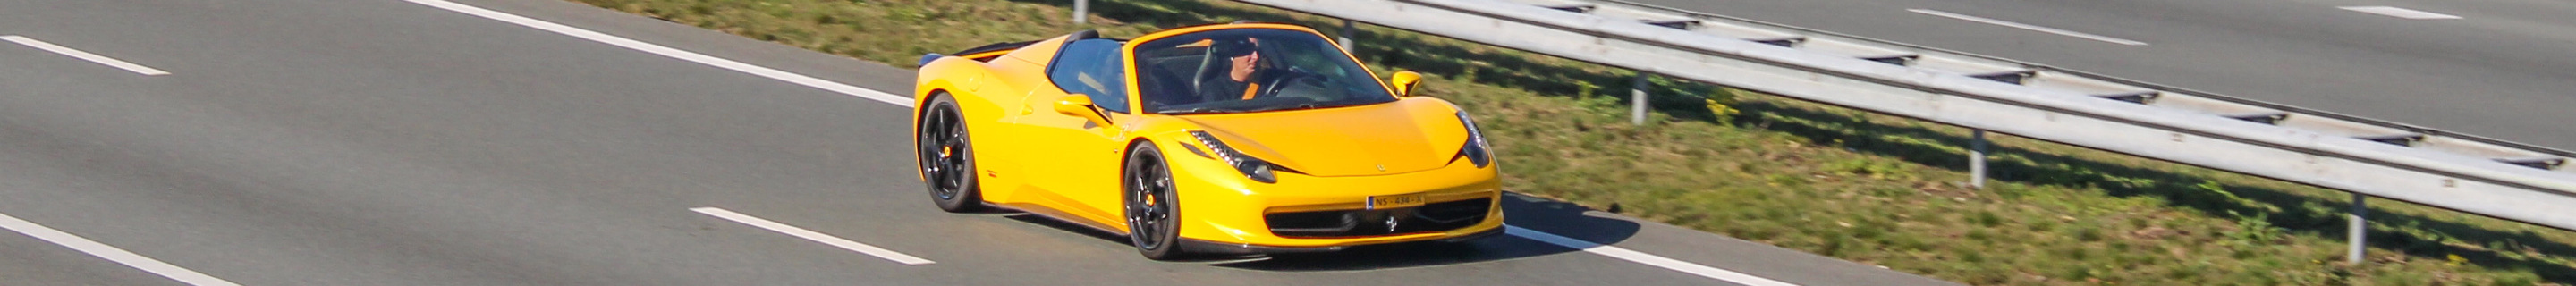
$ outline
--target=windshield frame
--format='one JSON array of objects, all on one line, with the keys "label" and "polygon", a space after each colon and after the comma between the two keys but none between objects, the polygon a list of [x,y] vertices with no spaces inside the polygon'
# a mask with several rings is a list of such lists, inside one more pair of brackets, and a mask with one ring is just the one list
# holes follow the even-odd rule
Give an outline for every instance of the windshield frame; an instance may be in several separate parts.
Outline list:
[{"label": "windshield frame", "polygon": [[[1139,114],[1173,114],[1246,113],[1372,105],[1395,102],[1401,100],[1375,72],[1329,38],[1309,28],[1294,25],[1261,23],[1257,24],[1223,24],[1178,28],[1149,34],[1127,41],[1121,52],[1128,74],[1127,103]],[[1250,99],[1239,101],[1215,101],[1168,106],[1148,98],[1159,96],[1171,97],[1175,89],[1159,85],[1174,78],[1146,72],[1154,60],[1170,60],[1172,54],[1150,55],[1139,54],[1140,50],[1149,53],[1170,50],[1156,45],[1185,46],[1187,42],[1176,43],[1171,41],[1196,41],[1236,35],[1255,38],[1293,37],[1287,42],[1299,44],[1321,44],[1322,48],[1309,48],[1298,54],[1278,54],[1284,56],[1297,56],[1310,61],[1321,60],[1320,64],[1332,66],[1339,77],[1330,79],[1344,83],[1336,85],[1309,84],[1305,86],[1339,88],[1307,88],[1311,90],[1320,90],[1341,96],[1328,100],[1307,100],[1303,102],[1254,102],[1273,98]],[[1287,59],[1274,59],[1266,55],[1256,60],[1266,63],[1284,64]],[[1266,53],[1287,50],[1289,46],[1258,48],[1259,52]],[[1193,69],[1193,75],[1185,78],[1194,82],[1200,78]],[[1204,55],[1190,58],[1201,61],[1213,60]],[[1198,96],[1195,89],[1183,91],[1190,96]],[[1319,75],[1315,78],[1326,78],[1334,75]]]}]

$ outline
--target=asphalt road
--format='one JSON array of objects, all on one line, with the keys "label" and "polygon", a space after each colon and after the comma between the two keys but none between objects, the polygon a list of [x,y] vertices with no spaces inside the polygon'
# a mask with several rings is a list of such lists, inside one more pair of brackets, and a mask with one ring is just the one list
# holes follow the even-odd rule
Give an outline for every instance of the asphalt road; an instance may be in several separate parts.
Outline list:
[{"label": "asphalt road", "polygon": [[[1994,56],[2241,97],[2576,151],[2576,115],[2576,30],[2576,2],[2537,0],[2313,0],[2267,1],[2137,0],[2111,1],[1998,0],[1628,0],[1637,2]],[[1908,10],[1927,9],[2141,42],[2147,45],[2135,46],[1937,16]],[[2408,19],[2341,9],[2348,6],[2387,6],[2455,16],[2459,19]]]},{"label": "asphalt road", "polygon": [[[1455,246],[1390,247],[1249,261],[1156,262],[1144,260],[1116,238],[1018,214],[951,215],[931,207],[911,169],[906,107],[446,9],[405,1],[279,0],[247,1],[87,0],[0,0],[0,35],[22,36],[170,73],[146,75],[19,44],[0,43],[0,215],[0,285],[1172,285],[1729,285],[1728,274],[1806,285],[1925,285],[1945,282],[1526,197],[1506,199],[1511,224],[1531,230]],[[560,1],[468,0],[462,4],[892,94],[907,94],[912,74],[903,70]],[[694,211],[707,206],[932,261],[909,265]]]}]

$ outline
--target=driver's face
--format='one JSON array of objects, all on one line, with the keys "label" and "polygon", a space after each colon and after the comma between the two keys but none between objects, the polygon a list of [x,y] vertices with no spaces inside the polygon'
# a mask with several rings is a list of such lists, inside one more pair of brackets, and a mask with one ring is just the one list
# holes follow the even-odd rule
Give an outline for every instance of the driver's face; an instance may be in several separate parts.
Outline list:
[{"label": "driver's face", "polygon": [[1228,76],[1235,81],[1244,81],[1249,80],[1249,76],[1255,71],[1255,63],[1259,60],[1260,56],[1259,52],[1255,51],[1244,55],[1229,58],[1231,65],[1231,69]]}]

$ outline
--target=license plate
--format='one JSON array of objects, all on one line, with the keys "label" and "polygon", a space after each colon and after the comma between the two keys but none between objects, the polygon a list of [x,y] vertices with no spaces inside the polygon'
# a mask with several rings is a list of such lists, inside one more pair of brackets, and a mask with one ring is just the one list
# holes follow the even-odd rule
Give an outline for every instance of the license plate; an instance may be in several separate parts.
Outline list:
[{"label": "license plate", "polygon": [[1404,194],[1402,195],[1374,196],[1368,197],[1366,208],[1370,210],[1422,206],[1424,203],[1424,194]]}]

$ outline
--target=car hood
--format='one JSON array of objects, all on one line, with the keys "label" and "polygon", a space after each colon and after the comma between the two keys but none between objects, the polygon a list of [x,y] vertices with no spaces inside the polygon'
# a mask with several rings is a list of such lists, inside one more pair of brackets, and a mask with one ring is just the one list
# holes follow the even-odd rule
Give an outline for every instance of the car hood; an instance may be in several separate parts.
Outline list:
[{"label": "car hood", "polygon": [[1455,109],[1444,102],[1417,98],[1408,98],[1391,103],[1349,107],[1233,114],[1201,114],[1177,116],[1205,128],[1225,143],[1241,152],[1308,175],[1326,177],[1384,175],[1437,169],[1449,163],[1467,140],[1464,127],[1455,117]]}]

